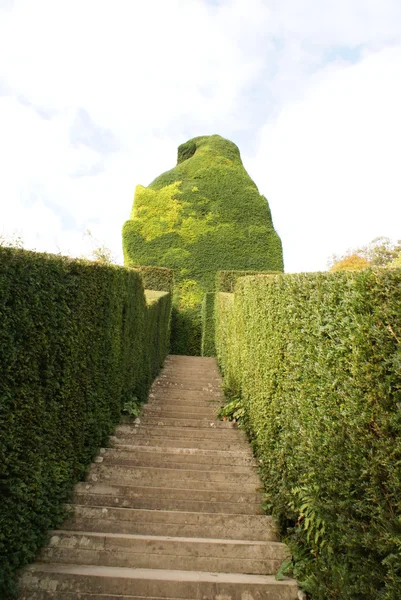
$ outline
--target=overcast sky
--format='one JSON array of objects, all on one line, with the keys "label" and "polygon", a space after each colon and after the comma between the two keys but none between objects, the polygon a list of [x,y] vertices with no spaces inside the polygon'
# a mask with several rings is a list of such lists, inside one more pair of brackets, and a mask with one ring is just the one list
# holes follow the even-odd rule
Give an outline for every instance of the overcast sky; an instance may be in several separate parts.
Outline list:
[{"label": "overcast sky", "polygon": [[285,266],[288,272],[326,269],[328,257],[382,235],[401,239],[401,0],[0,0],[0,235],[22,237],[26,247],[78,256],[88,251],[87,229],[122,262],[121,227],[130,214],[136,184],[148,185],[159,174],[175,166],[177,146],[193,136],[218,133],[238,144],[246,169],[270,203],[274,224],[283,241]]}]

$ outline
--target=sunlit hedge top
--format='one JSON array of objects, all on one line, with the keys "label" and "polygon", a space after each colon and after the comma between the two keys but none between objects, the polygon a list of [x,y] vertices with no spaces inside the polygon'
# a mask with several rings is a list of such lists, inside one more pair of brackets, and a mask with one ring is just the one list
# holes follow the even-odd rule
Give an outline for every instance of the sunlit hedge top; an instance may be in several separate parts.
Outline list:
[{"label": "sunlit hedge top", "polygon": [[214,289],[215,272],[220,269],[284,270],[281,241],[274,229],[267,200],[259,194],[257,187],[247,173],[242,163],[239,150],[235,144],[217,135],[194,138],[179,147],[176,167],[158,177],[147,187],[137,186],[131,218],[124,226],[123,235],[125,263],[129,265],[154,265],[174,268],[179,297],[179,305],[185,308],[195,307],[200,302],[205,291]]}]

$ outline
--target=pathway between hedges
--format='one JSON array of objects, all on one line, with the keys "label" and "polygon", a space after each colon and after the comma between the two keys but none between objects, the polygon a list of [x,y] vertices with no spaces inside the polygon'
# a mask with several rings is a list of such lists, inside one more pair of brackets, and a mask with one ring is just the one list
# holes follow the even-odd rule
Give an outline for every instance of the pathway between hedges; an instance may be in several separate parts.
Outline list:
[{"label": "pathway between hedges", "polygon": [[297,586],[293,580],[276,581],[274,574],[288,552],[286,546],[279,542],[271,519],[261,509],[261,485],[251,450],[243,434],[227,422],[217,422],[215,413],[222,400],[221,379],[214,358],[169,356],[159,377],[155,382],[139,423],[120,424],[111,440],[112,447],[102,450],[92,467],[86,482],[76,485],[72,516],[64,523],[62,530],[53,532],[49,545],[43,549],[36,563],[26,568],[20,580],[20,598],[36,600],[60,599],[67,600],[133,600],[137,598],[203,600],[209,599],[228,600],[292,600],[297,598]]}]

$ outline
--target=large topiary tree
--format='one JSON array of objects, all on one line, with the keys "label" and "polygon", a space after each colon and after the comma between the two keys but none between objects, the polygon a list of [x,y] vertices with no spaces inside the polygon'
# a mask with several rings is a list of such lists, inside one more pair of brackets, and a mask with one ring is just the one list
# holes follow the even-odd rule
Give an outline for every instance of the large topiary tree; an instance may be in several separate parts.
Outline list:
[{"label": "large topiary tree", "polygon": [[274,229],[267,199],[260,195],[256,186],[247,173],[242,163],[239,150],[235,144],[217,135],[194,138],[179,147],[176,167],[158,177],[147,187],[137,186],[131,217],[125,224],[123,230],[123,245],[126,266],[153,265],[173,268],[175,273],[175,286],[172,352],[182,354],[200,354],[201,323],[200,308],[204,293],[213,290],[216,271],[224,269],[284,271],[281,241]]}]

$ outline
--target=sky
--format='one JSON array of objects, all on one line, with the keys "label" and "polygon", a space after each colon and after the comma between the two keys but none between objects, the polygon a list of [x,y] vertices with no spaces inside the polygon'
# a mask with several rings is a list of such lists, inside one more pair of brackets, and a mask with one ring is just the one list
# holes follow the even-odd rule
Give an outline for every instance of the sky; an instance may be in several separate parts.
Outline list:
[{"label": "sky", "polygon": [[163,172],[175,166],[178,145],[197,135],[219,134],[238,144],[245,168],[269,202],[275,227],[283,242],[285,270],[291,272],[326,270],[328,257],[368,243],[377,236],[401,239],[401,0],[85,0],[0,0],[0,236],[7,239],[21,237],[26,248],[77,256],[88,255],[94,245],[104,244],[122,265],[121,228],[130,215],[136,184],[146,185]]}]

